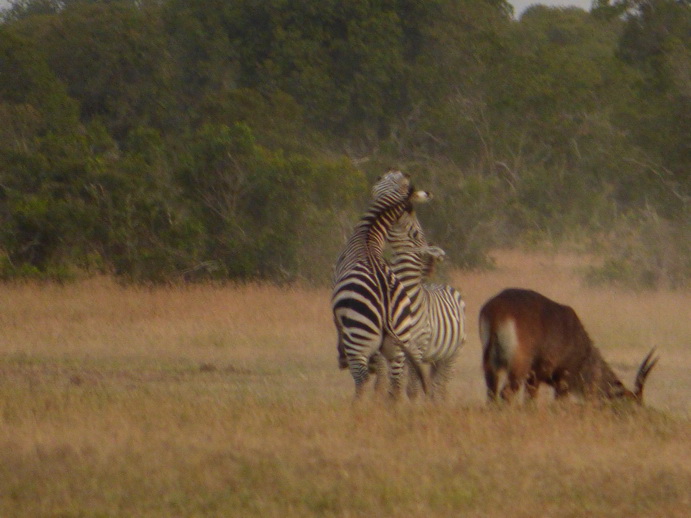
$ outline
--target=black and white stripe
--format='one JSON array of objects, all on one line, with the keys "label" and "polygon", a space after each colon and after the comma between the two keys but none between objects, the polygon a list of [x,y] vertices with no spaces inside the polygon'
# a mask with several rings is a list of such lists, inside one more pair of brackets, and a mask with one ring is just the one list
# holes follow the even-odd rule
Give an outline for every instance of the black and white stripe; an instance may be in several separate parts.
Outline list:
[{"label": "black and white stripe", "polygon": [[358,224],[338,260],[335,268],[332,307],[338,338],[339,361],[341,368],[349,368],[356,385],[356,397],[360,396],[369,377],[368,362],[373,355],[381,353],[390,364],[390,390],[395,397],[400,393],[401,379],[405,358],[409,359],[422,378],[419,364],[420,354],[409,346],[411,326],[410,300],[404,287],[384,260],[383,252],[388,234],[392,226],[413,202],[426,197],[427,193],[414,190],[407,176],[399,171],[390,171],[373,186],[370,207]]},{"label": "black and white stripe", "polygon": [[[433,284],[423,282],[432,274],[436,262],[444,259],[444,251],[437,247],[429,246],[415,212],[411,209],[403,213],[390,232],[389,239],[393,253],[391,263],[392,269],[405,288],[411,302],[411,344],[421,351],[423,362],[430,365],[431,396],[436,397],[443,397],[459,350],[466,338],[465,323],[465,304],[459,291],[449,285]],[[416,377],[411,376],[407,391],[412,398],[416,395],[419,384]]]}]

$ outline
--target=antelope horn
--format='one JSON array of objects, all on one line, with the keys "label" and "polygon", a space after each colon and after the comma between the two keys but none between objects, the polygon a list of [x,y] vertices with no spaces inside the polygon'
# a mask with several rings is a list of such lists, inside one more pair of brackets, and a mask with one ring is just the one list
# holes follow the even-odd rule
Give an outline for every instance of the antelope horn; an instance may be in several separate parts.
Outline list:
[{"label": "antelope horn", "polygon": [[642,404],[644,385],[649,374],[658,361],[660,356],[653,358],[653,354],[656,352],[656,347],[653,347],[641,364],[637,373],[635,381],[635,397],[638,403]]}]

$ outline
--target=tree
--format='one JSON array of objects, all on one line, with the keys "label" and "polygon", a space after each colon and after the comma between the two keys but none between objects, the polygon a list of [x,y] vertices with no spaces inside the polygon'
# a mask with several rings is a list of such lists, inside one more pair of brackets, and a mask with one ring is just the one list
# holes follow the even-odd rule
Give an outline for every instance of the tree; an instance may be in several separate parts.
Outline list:
[{"label": "tree", "polygon": [[267,277],[285,280],[300,276],[310,279],[324,279],[328,272],[328,263],[333,260],[340,244],[339,235],[332,230],[344,213],[350,213],[353,207],[354,193],[363,189],[362,176],[345,162],[316,161],[300,155],[285,155],[281,152],[273,153],[258,145],[251,131],[246,125],[238,124],[232,127],[217,125],[205,125],[190,138],[188,155],[179,173],[186,197],[191,200],[199,219],[203,223],[207,237],[205,259],[227,275],[243,278]]},{"label": "tree", "polygon": [[[626,21],[619,45],[619,57],[640,71],[642,80],[637,84],[637,109],[627,113],[623,122],[633,131],[636,141],[646,152],[650,164],[672,189],[688,197],[691,190],[691,143],[688,137],[691,132],[691,3],[687,0],[640,0],[620,4],[627,7]],[[672,196],[664,196],[662,205],[679,206]]]},{"label": "tree", "polygon": [[30,149],[34,138],[50,132],[60,133],[73,131],[78,123],[78,104],[68,97],[64,86],[53,73],[38,48],[28,40],[12,33],[0,26],[0,116],[1,120],[0,129],[4,138],[0,139],[0,148],[6,147],[26,150]]},{"label": "tree", "polygon": [[124,2],[70,2],[58,14],[46,19],[40,17],[24,20],[15,29],[42,46],[50,66],[56,76],[67,85],[68,94],[80,103],[82,121],[86,123],[97,120],[106,125],[109,132],[119,141],[123,140],[130,129],[145,125],[162,128],[169,124],[169,109],[173,106],[170,88],[167,48],[159,18],[155,13]]}]

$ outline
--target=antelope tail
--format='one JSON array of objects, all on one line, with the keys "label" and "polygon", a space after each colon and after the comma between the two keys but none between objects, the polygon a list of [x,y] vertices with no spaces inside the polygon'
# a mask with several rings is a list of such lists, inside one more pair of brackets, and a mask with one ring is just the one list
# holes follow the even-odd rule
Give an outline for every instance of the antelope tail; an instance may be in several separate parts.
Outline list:
[{"label": "antelope tail", "polygon": [[645,382],[649,374],[658,361],[659,360],[659,356],[652,358],[657,348],[653,347],[653,348],[644,359],[640,366],[635,379],[635,389],[634,394],[636,401],[640,404],[642,404],[644,387]]}]

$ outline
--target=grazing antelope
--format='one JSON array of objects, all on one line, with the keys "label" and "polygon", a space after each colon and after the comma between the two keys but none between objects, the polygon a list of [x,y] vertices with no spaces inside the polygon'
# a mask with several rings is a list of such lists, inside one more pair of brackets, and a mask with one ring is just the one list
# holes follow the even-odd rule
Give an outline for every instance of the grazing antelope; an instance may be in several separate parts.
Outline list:
[{"label": "grazing antelope", "polygon": [[653,358],[654,349],[645,357],[637,373],[634,392],[627,389],[602,357],[590,338],[574,310],[531,290],[512,288],[503,291],[486,302],[481,309],[479,317],[479,329],[483,352],[483,366],[489,401],[496,400],[499,387],[499,372],[506,370],[508,378],[499,395],[508,402],[523,384],[528,395],[532,400],[536,395],[540,383],[545,383],[554,388],[556,398],[561,398],[572,392],[582,395],[585,399],[630,399],[642,404],[644,385],[647,377],[659,358]]}]

